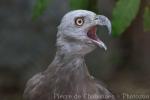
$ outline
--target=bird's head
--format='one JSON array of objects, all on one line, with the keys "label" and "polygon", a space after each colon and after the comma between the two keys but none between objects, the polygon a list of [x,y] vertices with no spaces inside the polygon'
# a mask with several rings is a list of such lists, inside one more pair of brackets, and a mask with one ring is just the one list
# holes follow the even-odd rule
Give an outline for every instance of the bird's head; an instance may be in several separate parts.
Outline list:
[{"label": "bird's head", "polygon": [[97,47],[97,46],[105,49],[106,51],[107,47],[106,46],[100,39],[97,35],[96,33],[97,27],[98,26],[100,25],[105,26],[108,28],[108,32],[111,33],[111,23],[108,18],[102,15],[97,15],[93,12],[85,10],[75,10],[70,12],[65,15],[64,16],[61,21],[60,25],[58,26],[57,41],[57,46],[61,48],[63,48],[63,50],[70,52],[74,54],[77,54],[84,55],[88,53]]}]

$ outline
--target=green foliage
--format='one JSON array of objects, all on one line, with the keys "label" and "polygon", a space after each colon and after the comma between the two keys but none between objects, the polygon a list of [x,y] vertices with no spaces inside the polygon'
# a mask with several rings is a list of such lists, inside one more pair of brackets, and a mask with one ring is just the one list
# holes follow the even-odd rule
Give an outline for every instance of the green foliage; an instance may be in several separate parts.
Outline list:
[{"label": "green foliage", "polygon": [[144,13],[144,30],[146,31],[150,31],[150,7],[146,7]]},{"label": "green foliage", "polygon": [[[131,23],[136,16],[139,9],[140,3],[141,0],[117,0],[117,3],[113,11],[112,18],[112,32],[113,36],[118,36],[122,34],[120,33],[123,33]],[[97,11],[97,4],[98,0],[69,0],[70,6],[70,8],[74,10],[77,9],[86,9],[94,11],[98,12]],[[33,10],[33,14],[32,19],[35,20],[41,15],[43,14],[49,3],[49,1],[53,1],[51,0],[37,0],[36,4],[35,5]],[[150,12],[147,8],[147,10],[145,10],[144,19],[144,24],[145,30],[146,30],[150,29],[149,26],[150,26],[148,18],[149,18],[149,12]]]},{"label": "green foliage", "polygon": [[41,15],[43,14],[48,5],[49,1],[52,1],[50,0],[37,0],[37,1],[33,9],[33,12],[32,19],[35,20]]},{"label": "green foliage", "polygon": [[70,0],[70,8],[74,10],[77,9],[87,9],[89,6],[89,0]]},{"label": "green foliage", "polygon": [[122,34],[131,23],[136,16],[139,9],[140,4],[140,0],[118,0],[116,5],[113,11],[112,20],[112,32],[113,36],[117,36],[121,35],[121,32]]}]

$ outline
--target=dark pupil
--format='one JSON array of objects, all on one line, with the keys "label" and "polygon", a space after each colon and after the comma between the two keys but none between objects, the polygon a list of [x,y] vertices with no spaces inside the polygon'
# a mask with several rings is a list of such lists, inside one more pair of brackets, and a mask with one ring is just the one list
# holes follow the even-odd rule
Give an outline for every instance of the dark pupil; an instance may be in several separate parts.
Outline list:
[{"label": "dark pupil", "polygon": [[81,23],[83,21],[80,20],[77,22]]}]

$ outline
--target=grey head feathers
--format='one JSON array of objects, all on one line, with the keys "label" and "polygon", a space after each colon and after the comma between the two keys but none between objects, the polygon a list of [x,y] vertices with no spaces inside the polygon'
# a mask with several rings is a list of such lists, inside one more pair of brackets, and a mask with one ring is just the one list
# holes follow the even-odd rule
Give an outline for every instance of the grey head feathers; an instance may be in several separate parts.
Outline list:
[{"label": "grey head feathers", "polygon": [[[68,13],[63,17],[59,26],[58,25],[57,42],[57,46],[62,48],[57,48],[60,49],[64,49],[61,51],[69,52],[69,54],[73,53],[75,54],[84,55],[90,52],[96,48],[98,46],[103,48],[106,50],[107,48],[105,44],[99,39],[96,33],[96,29],[98,25],[106,26],[108,29],[109,33],[111,33],[111,24],[108,18],[102,15],[97,15],[93,12],[84,10],[76,10]],[[79,22],[76,22],[77,21]]]}]

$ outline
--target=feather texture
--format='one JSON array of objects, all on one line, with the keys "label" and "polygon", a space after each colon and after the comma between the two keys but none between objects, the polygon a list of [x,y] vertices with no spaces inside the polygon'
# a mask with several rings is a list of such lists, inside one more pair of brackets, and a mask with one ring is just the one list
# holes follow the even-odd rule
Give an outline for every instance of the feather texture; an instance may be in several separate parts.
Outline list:
[{"label": "feather texture", "polygon": [[[63,17],[62,21],[59,27],[57,37],[57,50],[55,58],[45,71],[37,74],[30,79],[27,83],[26,88],[24,92],[24,96],[25,100],[115,100],[114,96],[106,89],[104,85],[100,84],[100,82],[93,78],[89,73],[86,65],[84,59],[84,55],[85,55],[91,51],[96,48],[96,46],[86,34],[87,26],[91,24],[96,16],[96,14],[92,12],[83,10],[76,10],[78,11],[74,11],[70,12]],[[78,17],[78,16],[84,16],[85,20],[85,26],[79,27],[75,26],[74,22],[74,18]],[[66,19],[70,19],[67,21],[66,23]]]}]

